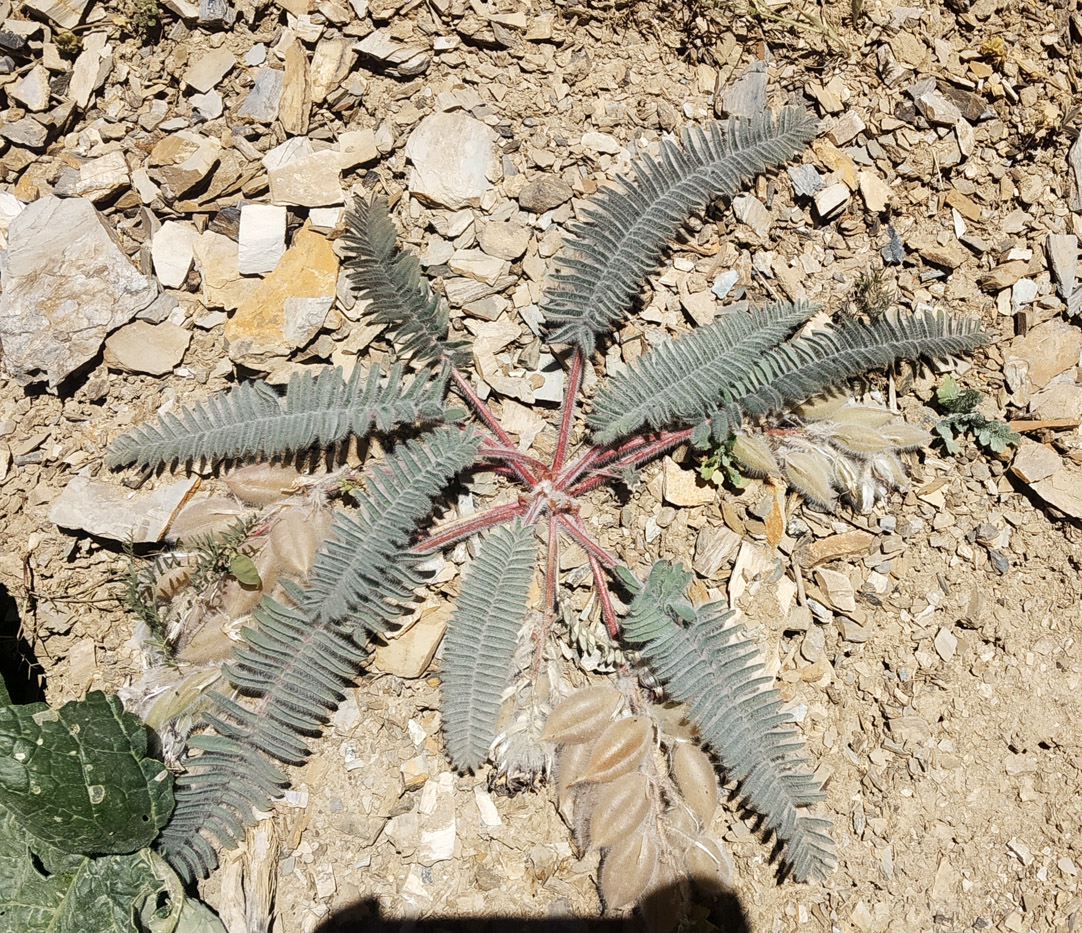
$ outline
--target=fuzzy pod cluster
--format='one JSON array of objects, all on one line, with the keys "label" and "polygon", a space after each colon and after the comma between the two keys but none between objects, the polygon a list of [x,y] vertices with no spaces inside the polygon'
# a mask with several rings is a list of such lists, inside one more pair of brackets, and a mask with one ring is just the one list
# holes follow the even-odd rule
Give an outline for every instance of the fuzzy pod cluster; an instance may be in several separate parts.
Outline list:
[{"label": "fuzzy pod cluster", "polygon": [[[570,821],[583,848],[598,849],[603,854],[597,883],[607,911],[616,911],[639,905],[652,929],[666,929],[680,919],[686,907],[689,880],[713,890],[732,888],[733,860],[721,842],[708,833],[718,805],[717,781],[712,761],[697,745],[663,735],[654,716],[628,713],[621,692],[608,685],[581,688],[555,707],[547,722],[541,739],[556,745],[557,792],[562,814]],[[669,753],[661,754],[662,741]]]}]

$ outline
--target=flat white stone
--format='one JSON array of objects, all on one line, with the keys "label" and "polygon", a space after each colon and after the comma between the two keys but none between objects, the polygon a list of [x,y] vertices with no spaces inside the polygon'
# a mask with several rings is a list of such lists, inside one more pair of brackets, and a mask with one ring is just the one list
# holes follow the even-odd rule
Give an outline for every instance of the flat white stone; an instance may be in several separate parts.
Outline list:
[{"label": "flat white stone", "polygon": [[183,79],[184,84],[198,92],[205,93],[213,89],[236,64],[236,59],[227,47],[222,46],[209,52],[191,65],[186,72]]},{"label": "flat white stone", "polygon": [[35,65],[8,91],[8,95],[27,109],[34,112],[40,112],[47,109],[50,101],[50,93],[48,72],[42,65]]},{"label": "flat white stone", "polygon": [[123,151],[117,150],[83,164],[80,168],[78,178],[75,185],[75,195],[81,197],[86,197],[96,202],[107,199],[130,184],[130,172]]},{"label": "flat white stone", "polygon": [[488,173],[495,170],[495,134],[489,127],[469,115],[460,112],[431,114],[425,117],[411,133],[404,150],[412,165],[409,181],[410,193],[429,203],[455,210],[470,206],[479,207],[481,198],[491,187]]},{"label": "flat white stone", "polygon": [[47,379],[52,388],[98,353],[105,336],[150,306],[158,294],[157,284],[139,272],[116,244],[110,224],[87,199],[43,197],[26,207],[10,224],[4,263],[0,267],[0,340],[5,368],[20,385]]},{"label": "flat white stone", "polygon": [[241,209],[239,236],[238,268],[240,273],[246,275],[266,273],[272,271],[285,251],[286,211],[285,206],[261,204],[244,204]]},{"label": "flat white stone", "polygon": [[154,324],[139,320],[121,328],[108,337],[105,344],[104,360],[109,366],[126,372],[160,375],[171,372],[182,360],[191,339],[190,331],[168,321]]},{"label": "flat white stone", "polygon": [[344,203],[344,195],[340,179],[340,153],[333,149],[326,149],[293,159],[268,171],[271,200],[274,204],[313,207],[322,207]]},{"label": "flat white stone", "polygon": [[341,166],[342,171],[348,171],[356,166],[376,161],[379,155],[375,140],[375,135],[372,129],[365,128],[341,133],[338,139],[338,150],[340,154]]},{"label": "flat white stone", "polygon": [[176,221],[169,220],[163,223],[153,236],[151,244],[151,255],[155,273],[163,286],[169,288],[180,288],[186,279],[194,261],[194,245],[199,235],[193,228]]},{"label": "flat white stone", "polygon": [[78,475],[71,479],[50,510],[48,519],[60,527],[84,531],[96,536],[122,542],[155,543],[161,540],[171,520],[198,484],[199,477],[190,477],[149,490],[133,491],[121,486]]}]

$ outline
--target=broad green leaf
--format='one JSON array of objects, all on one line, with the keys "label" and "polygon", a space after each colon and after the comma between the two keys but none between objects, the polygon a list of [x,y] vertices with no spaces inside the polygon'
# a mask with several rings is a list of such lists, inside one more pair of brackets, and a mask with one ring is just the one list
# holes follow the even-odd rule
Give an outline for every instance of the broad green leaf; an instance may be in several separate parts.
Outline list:
[{"label": "broad green leaf", "polygon": [[163,859],[148,848],[132,854],[94,857],[70,855],[26,837],[14,816],[0,807],[0,933],[226,933],[223,925],[203,904],[186,898],[181,881]]},{"label": "broad green leaf", "polygon": [[0,707],[11,705],[11,698],[2,677],[0,677]]},{"label": "broad green leaf", "polygon": [[150,845],[173,810],[172,779],[162,763],[147,756],[147,728],[136,717],[124,712],[118,699],[95,690],[83,700],[70,702],[55,710],[43,703],[0,707],[0,804],[17,817],[23,831],[68,852],[91,855],[130,853]]},{"label": "broad green leaf", "polygon": [[254,587],[260,585],[260,577],[257,569],[251,558],[243,554],[238,554],[229,562],[229,571],[242,585]]}]

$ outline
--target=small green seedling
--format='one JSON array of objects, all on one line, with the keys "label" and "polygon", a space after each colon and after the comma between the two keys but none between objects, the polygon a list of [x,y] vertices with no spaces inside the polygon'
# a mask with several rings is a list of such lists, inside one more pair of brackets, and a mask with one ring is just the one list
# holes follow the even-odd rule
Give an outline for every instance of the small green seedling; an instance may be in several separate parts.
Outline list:
[{"label": "small green seedling", "polygon": [[1014,431],[1005,423],[989,419],[975,410],[984,396],[978,391],[970,388],[963,390],[952,376],[948,376],[936,392],[936,402],[938,409],[946,415],[936,423],[934,430],[941,437],[946,452],[956,456],[963,451],[958,439],[970,432],[980,446],[995,454],[1002,453],[1009,444],[1017,444],[1021,439],[1021,435]]}]

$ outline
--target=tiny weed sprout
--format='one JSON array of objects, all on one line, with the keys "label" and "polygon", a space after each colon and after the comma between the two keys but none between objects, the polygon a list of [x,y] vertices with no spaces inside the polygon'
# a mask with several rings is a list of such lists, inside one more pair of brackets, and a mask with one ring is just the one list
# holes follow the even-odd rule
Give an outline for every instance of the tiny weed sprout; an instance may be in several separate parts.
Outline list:
[{"label": "tiny weed sprout", "polygon": [[[706,466],[736,480],[745,473],[788,481],[813,502],[830,508],[842,498],[863,509],[905,477],[897,452],[927,443],[928,435],[897,422],[892,413],[821,395],[850,378],[899,360],[963,354],[984,340],[975,322],[938,313],[907,315],[882,310],[879,284],[860,299],[869,316],[808,329],[812,305],[782,302],[721,313],[715,321],[652,347],[624,370],[600,381],[584,408],[583,381],[688,216],[803,151],[817,125],[803,109],[790,110],[691,129],[636,165],[633,178],[601,190],[570,229],[543,302],[548,342],[565,367],[564,397],[547,442],[521,450],[470,376],[471,348],[411,254],[396,245],[397,232],[381,197],[359,198],[348,215],[343,260],[371,321],[384,326],[392,362],[294,374],[283,396],[263,383],[248,383],[116,439],[108,453],[109,466],[258,461],[227,478],[237,496],[263,508],[246,538],[213,554],[206,540],[186,547],[191,567],[224,566],[226,572],[183,606],[143,615],[175,621],[164,637],[196,660],[158,682],[170,699],[152,717],[172,735],[179,767],[175,812],[157,842],[161,853],[187,881],[205,876],[217,862],[216,846],[235,846],[247,825],[287,784],[279,764],[298,764],[362,668],[370,645],[407,615],[433,555],[473,539],[443,645],[441,714],[447,755],[461,772],[486,766],[517,783],[553,771],[560,807],[582,844],[603,851],[598,888],[612,910],[670,890],[678,910],[692,878],[728,886],[734,869],[722,843],[708,832],[718,801],[718,770],[777,845],[783,872],[799,882],[824,877],[835,862],[829,822],[815,810],[823,793],[754,643],[721,603],[695,604],[688,595],[692,575],[678,564],[629,565],[599,541],[594,503],[611,504],[602,492],[681,444],[712,452]],[[380,452],[364,469],[305,475],[280,465],[375,435]],[[567,615],[561,579],[561,548],[580,548],[593,593],[596,626]],[[496,475],[496,495],[474,512],[448,515],[448,490],[478,471]],[[581,671],[568,677],[567,658],[592,674],[585,690]],[[223,631],[240,640],[226,662]],[[225,528],[244,511],[221,508]],[[193,517],[201,532],[214,515]]]}]

